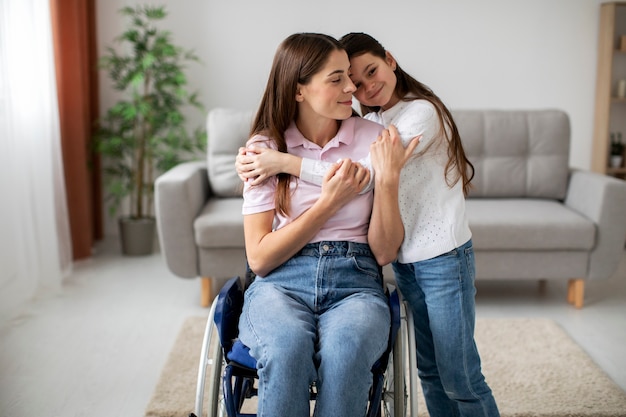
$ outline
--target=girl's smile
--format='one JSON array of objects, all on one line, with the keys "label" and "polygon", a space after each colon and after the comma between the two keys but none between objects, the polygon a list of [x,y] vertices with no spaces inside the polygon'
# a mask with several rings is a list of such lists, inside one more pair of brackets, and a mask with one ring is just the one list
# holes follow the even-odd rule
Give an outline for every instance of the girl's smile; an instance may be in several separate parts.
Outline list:
[{"label": "girl's smile", "polygon": [[357,89],[354,95],[363,105],[374,107],[378,106],[384,109],[390,107],[398,101],[394,97],[394,92],[397,81],[394,71],[396,64],[392,56],[388,54],[387,58],[383,59],[368,52],[358,56],[354,56],[350,59],[351,69],[351,79],[354,83]]}]

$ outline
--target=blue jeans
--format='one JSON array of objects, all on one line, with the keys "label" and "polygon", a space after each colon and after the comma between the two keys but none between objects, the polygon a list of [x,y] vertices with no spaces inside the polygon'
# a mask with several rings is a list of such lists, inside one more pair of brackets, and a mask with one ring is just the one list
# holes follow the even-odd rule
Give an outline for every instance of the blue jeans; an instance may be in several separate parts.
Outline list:
[{"label": "blue jeans", "polygon": [[318,394],[315,409],[315,417],[363,417],[366,411],[372,379],[371,367],[385,350],[388,340],[390,321],[389,307],[383,290],[380,270],[367,244],[347,242],[319,242],[306,245],[299,253],[265,277],[257,277],[245,293],[243,312],[239,321],[240,340],[250,348],[250,354],[256,359],[259,379],[258,417],[292,416],[297,417],[310,417],[309,386],[315,382]]},{"label": "blue jeans", "polygon": [[499,416],[499,412],[490,388],[485,381],[481,368],[481,363],[474,339],[475,315],[475,262],[472,242],[470,239],[467,243],[449,252],[428,260],[408,264],[394,263],[393,267],[399,289],[409,304],[413,314],[415,323],[418,374],[420,378],[428,410],[431,417],[477,416],[486,417]]}]

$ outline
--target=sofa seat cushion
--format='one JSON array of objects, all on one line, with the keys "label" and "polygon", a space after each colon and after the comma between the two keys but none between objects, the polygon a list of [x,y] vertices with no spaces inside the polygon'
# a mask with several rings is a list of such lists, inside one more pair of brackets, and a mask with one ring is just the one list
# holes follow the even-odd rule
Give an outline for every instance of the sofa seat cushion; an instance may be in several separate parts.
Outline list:
[{"label": "sofa seat cushion", "polygon": [[544,279],[568,279],[586,276],[588,272],[589,252],[580,250],[522,251],[482,250],[476,254],[476,279],[503,280]]},{"label": "sofa seat cushion", "polygon": [[591,250],[595,244],[596,230],[593,222],[556,200],[534,199],[492,199],[470,198],[465,201],[469,224],[472,231],[474,246],[476,250],[525,251],[544,250]]},{"label": "sofa seat cushion", "polygon": [[238,197],[232,198],[210,198],[194,222],[195,240],[197,245],[202,248],[244,248],[243,219],[241,211],[243,202],[243,198]]}]

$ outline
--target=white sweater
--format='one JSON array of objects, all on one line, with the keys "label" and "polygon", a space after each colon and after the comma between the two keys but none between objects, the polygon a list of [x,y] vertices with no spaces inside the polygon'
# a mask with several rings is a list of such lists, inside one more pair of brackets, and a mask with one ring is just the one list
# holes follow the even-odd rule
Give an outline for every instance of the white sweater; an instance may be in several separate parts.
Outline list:
[{"label": "white sweater", "polygon": [[431,103],[425,100],[414,100],[407,102],[401,101],[389,110],[366,114],[365,118],[379,123],[387,127],[392,124],[396,126],[405,145],[415,136],[422,135],[416,151],[417,155],[406,164],[401,173],[399,192],[399,205],[405,232],[405,237],[398,255],[398,261],[402,263],[411,263],[432,258],[445,253],[467,242],[471,235],[465,211],[465,201],[461,179],[451,188],[446,184],[444,172],[447,161],[447,146],[435,108]]}]

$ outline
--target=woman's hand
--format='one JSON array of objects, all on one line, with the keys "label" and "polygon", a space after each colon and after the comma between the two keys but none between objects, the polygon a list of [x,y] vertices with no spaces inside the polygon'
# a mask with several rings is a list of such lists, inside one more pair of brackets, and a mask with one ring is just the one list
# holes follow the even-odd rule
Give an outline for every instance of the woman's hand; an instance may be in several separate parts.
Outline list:
[{"label": "woman's hand", "polygon": [[329,169],[324,177],[320,199],[330,205],[336,211],[358,195],[368,183],[370,178],[370,172],[359,163],[351,161],[350,159],[343,159],[336,163]]}]

